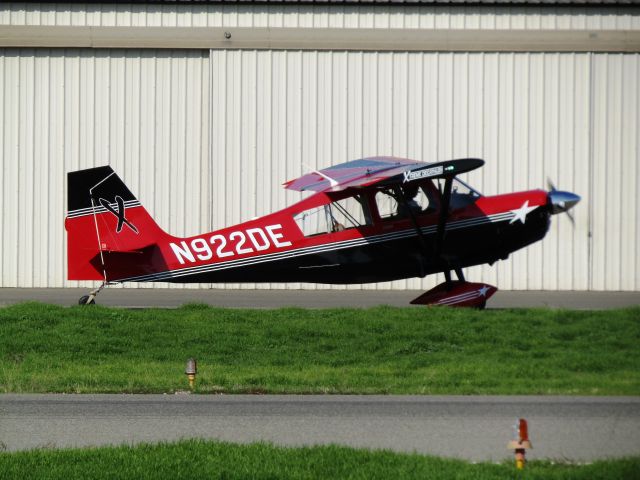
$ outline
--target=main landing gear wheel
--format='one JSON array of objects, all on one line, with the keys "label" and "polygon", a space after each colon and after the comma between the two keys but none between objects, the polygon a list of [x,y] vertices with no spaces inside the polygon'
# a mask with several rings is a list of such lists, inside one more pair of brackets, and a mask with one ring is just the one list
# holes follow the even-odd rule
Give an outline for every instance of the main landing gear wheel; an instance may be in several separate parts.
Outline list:
[{"label": "main landing gear wheel", "polygon": [[81,297],[80,298],[78,302],[79,305],[95,305],[95,296],[93,295],[85,295]]}]

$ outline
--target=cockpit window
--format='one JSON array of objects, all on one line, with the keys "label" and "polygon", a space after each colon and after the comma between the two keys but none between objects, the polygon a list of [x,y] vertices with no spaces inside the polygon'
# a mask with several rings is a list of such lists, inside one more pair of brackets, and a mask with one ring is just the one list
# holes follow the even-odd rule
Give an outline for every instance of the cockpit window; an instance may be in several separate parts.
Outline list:
[{"label": "cockpit window", "polygon": [[463,208],[475,202],[481,195],[480,193],[458,178],[454,178],[452,186],[452,190],[450,204],[450,208],[453,210]]},{"label": "cockpit window", "polygon": [[401,219],[410,217],[410,211],[416,216],[436,211],[438,203],[438,194],[432,183],[416,186],[407,186],[403,188],[390,188],[381,190],[376,193],[375,198],[379,216],[383,220],[390,220]]},{"label": "cockpit window", "polygon": [[356,195],[298,213],[294,215],[294,219],[302,232],[306,237],[322,234],[342,231],[347,229],[359,227],[372,224],[371,218],[365,196]]},{"label": "cockpit window", "polygon": [[481,193],[476,190],[458,178],[454,178],[452,189],[452,192],[456,193],[460,195],[469,195],[475,198],[478,198],[482,196]]},{"label": "cockpit window", "polygon": [[381,219],[390,219],[394,217],[398,216],[399,204],[397,199],[397,195],[391,190],[382,190],[377,192],[375,196],[376,206],[377,204],[378,213]]}]

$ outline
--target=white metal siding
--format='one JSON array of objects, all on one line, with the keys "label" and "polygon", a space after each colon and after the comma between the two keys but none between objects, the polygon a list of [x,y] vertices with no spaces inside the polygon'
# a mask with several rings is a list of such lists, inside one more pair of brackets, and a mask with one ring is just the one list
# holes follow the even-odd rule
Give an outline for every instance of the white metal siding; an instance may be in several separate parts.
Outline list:
[{"label": "white metal siding", "polygon": [[[640,286],[637,276],[638,212],[634,201],[638,187],[637,165],[640,160],[637,136],[640,105],[638,98],[638,55],[404,53],[264,51],[211,51],[212,103],[221,107],[212,111],[212,147],[214,163],[231,175],[231,181],[217,180],[225,198],[217,202],[213,223],[217,226],[233,223],[280,208],[298,199],[297,194],[275,188],[283,181],[312,168],[320,168],[351,159],[374,155],[394,155],[433,161],[474,155],[487,159],[486,167],[469,175],[469,181],[487,195],[534,188],[545,188],[548,177],[559,187],[579,193],[584,199],[575,210],[575,229],[565,216],[555,216],[547,238],[513,255],[509,261],[469,270],[469,278],[493,282],[505,289],[634,290]],[[435,276],[422,280],[407,280],[372,287],[427,288],[436,283]],[[257,166],[257,179],[251,177]],[[588,234],[593,230],[593,245]]]},{"label": "white metal siding", "polygon": [[541,5],[537,8],[522,6],[424,6],[416,7],[351,5],[347,6],[323,5],[155,5],[80,3],[27,3],[7,2],[0,6],[0,25],[150,26],[199,26],[266,27],[351,28],[383,28],[523,29],[640,29],[640,9],[605,7],[598,9],[587,7],[558,7]]},{"label": "white metal siding", "polygon": [[593,234],[591,287],[596,290],[637,290],[640,286],[640,210],[638,206],[640,187],[640,103],[639,94],[640,64],[639,55],[598,55],[594,58],[593,69],[594,85],[592,151],[593,156],[592,201],[590,205],[592,229]]},{"label": "white metal siding", "polygon": [[[548,176],[560,187],[582,194],[583,200],[575,210],[575,229],[565,216],[555,217],[547,238],[493,267],[471,268],[469,279],[484,279],[506,289],[638,290],[640,209],[636,206],[640,174],[638,73],[640,62],[638,54],[502,54],[276,51],[212,51],[209,56],[197,51],[4,50],[0,59],[2,186],[3,215],[0,230],[2,286],[58,286],[76,283],[65,281],[64,184],[67,170],[111,163],[166,230],[177,235],[189,235],[272,212],[301,198],[279,184],[307,170],[369,155],[388,154],[432,161],[474,155],[487,159],[486,167],[469,175],[469,181],[487,195],[544,186]],[[433,278],[393,282],[392,288],[427,288],[437,281]],[[389,288],[388,284],[364,288]]]},{"label": "white metal siding", "polygon": [[210,221],[210,170],[208,150],[209,78],[208,55],[200,51],[14,50],[0,50],[0,150],[2,154],[0,174],[2,217],[0,224],[0,287],[51,287],[79,284],[66,281],[66,238],[63,225],[66,208],[66,172],[110,163],[154,215],[162,227],[179,235],[195,234]]},{"label": "white metal siding", "polygon": [[[486,158],[486,166],[468,177],[485,195],[545,186],[547,177],[584,198],[575,210],[576,228],[564,216],[554,218],[548,237],[495,266],[470,269],[468,278],[492,282],[504,289],[640,290],[640,211],[637,198],[640,185],[640,84],[639,54],[330,52],[302,51],[213,51],[0,49],[0,200],[3,204],[0,225],[0,286],[53,287],[78,284],[66,281],[66,249],[63,225],[66,171],[111,163],[165,229],[177,235],[189,235],[271,212],[301,198],[279,185],[310,167],[320,167],[368,155],[391,154],[430,161],[468,155]],[[191,6],[4,3],[0,5],[0,25],[205,26],[251,26],[327,28],[639,29],[640,9],[485,7],[247,6]],[[440,280],[432,277],[364,288],[428,288]]]}]

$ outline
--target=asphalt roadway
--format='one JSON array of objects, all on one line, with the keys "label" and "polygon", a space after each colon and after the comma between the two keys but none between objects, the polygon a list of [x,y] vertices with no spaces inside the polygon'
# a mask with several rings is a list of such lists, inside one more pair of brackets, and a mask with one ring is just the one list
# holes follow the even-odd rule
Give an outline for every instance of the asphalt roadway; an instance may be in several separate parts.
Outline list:
[{"label": "asphalt roadway", "polygon": [[0,446],[9,451],[39,448],[75,447],[165,441],[196,437],[239,442],[269,441],[279,445],[297,446],[335,443],[356,447],[421,453],[480,461],[497,461],[513,456],[506,446],[512,436],[515,420],[520,417],[527,418],[533,448],[526,456],[531,459],[541,458],[584,462],[605,458],[640,454],[640,397],[569,397],[531,396],[515,397],[462,396],[334,396],[170,395],[20,395],[6,394],[0,397]]},{"label": "asphalt roadway", "polygon": [[[135,308],[157,307],[174,308],[187,303],[199,302],[222,307],[243,308],[276,308],[290,306],[306,308],[366,307],[379,305],[408,306],[410,301],[423,293],[422,291],[374,290],[284,290],[246,289],[234,290],[212,289],[158,289],[136,288],[108,288],[101,291],[96,301],[101,305]],[[556,291],[499,291],[486,303],[488,308],[543,307],[581,309],[608,309],[636,305],[640,305],[640,292],[578,292]],[[36,301],[61,305],[75,305],[80,297],[87,294],[90,289],[72,288],[0,288],[0,305],[6,305],[28,301]]]}]

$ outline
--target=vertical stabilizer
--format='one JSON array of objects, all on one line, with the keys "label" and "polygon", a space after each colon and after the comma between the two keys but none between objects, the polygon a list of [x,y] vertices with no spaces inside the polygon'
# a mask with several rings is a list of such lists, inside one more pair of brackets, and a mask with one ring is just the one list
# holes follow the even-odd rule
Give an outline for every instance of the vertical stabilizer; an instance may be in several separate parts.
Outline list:
[{"label": "vertical stabilizer", "polygon": [[68,238],[68,279],[73,280],[103,280],[112,281],[132,274],[147,273],[155,269],[154,264],[163,263],[157,261],[157,243],[167,236],[109,165],[68,173],[68,210],[65,222]]}]

